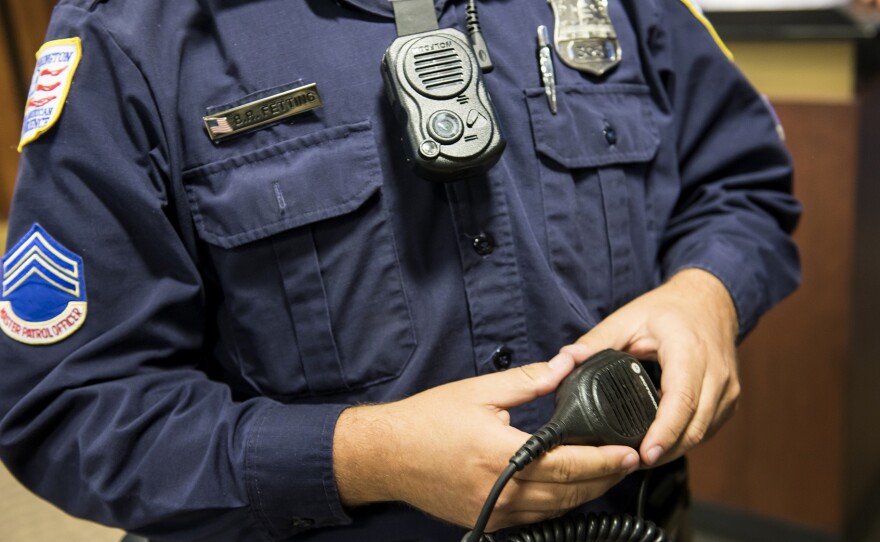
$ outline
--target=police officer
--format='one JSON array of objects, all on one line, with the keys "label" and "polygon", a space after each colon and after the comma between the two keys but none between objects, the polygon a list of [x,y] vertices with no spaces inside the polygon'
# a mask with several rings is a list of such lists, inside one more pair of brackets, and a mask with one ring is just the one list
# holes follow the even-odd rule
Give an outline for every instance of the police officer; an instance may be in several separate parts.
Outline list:
[{"label": "police officer", "polygon": [[[460,539],[508,458],[552,413],[552,391],[573,366],[608,346],[658,361],[663,370],[660,412],[640,448],[561,446],[517,475],[503,494],[489,529],[533,522],[587,502],[591,509],[620,510],[632,504],[637,469],[670,462],[713,433],[730,416],[739,392],[734,345],[768,309],[798,283],[797,253],[789,237],[800,211],[791,191],[791,167],[770,108],[749,86],[699,12],[685,0],[612,0],[605,2],[498,0],[478,2],[481,27],[495,67],[484,79],[508,145],[499,163],[485,173],[445,184],[422,180],[409,167],[378,65],[397,33],[392,8],[387,0],[161,0],[61,0],[38,58],[22,131],[20,173],[12,210],[0,303],[0,457],[23,483],[67,512],[157,540],[447,541]],[[606,71],[580,69],[554,29],[577,32],[586,17],[614,30]],[[536,27],[551,28],[555,94],[553,108],[536,62]],[[434,0],[440,27],[466,28],[467,1]]]}]

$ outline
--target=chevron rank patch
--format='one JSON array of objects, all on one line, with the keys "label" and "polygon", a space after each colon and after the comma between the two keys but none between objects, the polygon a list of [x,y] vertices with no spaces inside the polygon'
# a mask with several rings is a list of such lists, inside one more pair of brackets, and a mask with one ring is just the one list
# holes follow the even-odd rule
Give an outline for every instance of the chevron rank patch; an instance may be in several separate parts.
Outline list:
[{"label": "chevron rank patch", "polygon": [[33,345],[45,345],[55,343],[67,338],[82,326],[86,317],[87,305],[82,259],[56,241],[37,223],[30,230],[2,259],[2,294],[0,298],[0,328],[9,337],[20,342]]},{"label": "chevron rank patch", "polygon": [[78,37],[47,42],[37,51],[37,62],[28,95],[20,141],[18,148],[19,153],[28,144],[50,129],[59,119],[70,89],[74,74],[82,55],[81,41]]}]

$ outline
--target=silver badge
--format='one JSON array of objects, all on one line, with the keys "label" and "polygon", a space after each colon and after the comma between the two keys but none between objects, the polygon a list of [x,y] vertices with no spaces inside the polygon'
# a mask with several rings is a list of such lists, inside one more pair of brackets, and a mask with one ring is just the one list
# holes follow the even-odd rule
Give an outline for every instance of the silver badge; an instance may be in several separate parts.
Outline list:
[{"label": "silver badge", "polygon": [[572,68],[599,76],[618,64],[621,58],[621,48],[612,22],[608,12],[608,0],[548,0],[553,10],[555,18],[554,45],[561,60]]}]

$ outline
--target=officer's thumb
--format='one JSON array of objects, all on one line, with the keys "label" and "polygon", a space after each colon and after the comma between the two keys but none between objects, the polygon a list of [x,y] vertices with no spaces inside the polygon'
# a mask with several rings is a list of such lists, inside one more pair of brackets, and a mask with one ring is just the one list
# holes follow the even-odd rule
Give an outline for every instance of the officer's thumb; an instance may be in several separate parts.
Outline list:
[{"label": "officer's thumb", "polygon": [[520,405],[554,392],[564,377],[568,375],[575,366],[575,361],[569,354],[562,352],[548,362],[535,363],[510,369],[504,372],[483,376],[473,380],[479,384],[483,400],[488,404],[504,409]]}]

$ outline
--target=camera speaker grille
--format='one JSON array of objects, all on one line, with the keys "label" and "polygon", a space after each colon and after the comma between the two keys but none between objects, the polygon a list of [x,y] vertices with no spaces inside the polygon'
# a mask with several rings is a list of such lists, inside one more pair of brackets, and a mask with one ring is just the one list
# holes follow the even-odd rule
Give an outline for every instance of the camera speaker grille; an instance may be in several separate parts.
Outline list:
[{"label": "camera speaker grille", "polygon": [[464,70],[461,57],[455,48],[421,53],[415,55],[415,70],[421,82],[427,90],[432,90],[453,85],[462,85],[464,81]]}]

